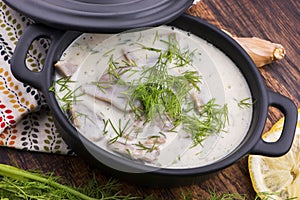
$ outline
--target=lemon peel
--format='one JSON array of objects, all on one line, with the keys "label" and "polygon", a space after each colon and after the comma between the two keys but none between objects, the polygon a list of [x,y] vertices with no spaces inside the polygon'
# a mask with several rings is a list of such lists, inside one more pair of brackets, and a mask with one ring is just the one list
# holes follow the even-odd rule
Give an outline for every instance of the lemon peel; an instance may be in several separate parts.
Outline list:
[{"label": "lemon peel", "polygon": [[[277,158],[255,155],[249,155],[248,161],[248,165],[251,181],[254,189],[257,194],[260,198],[265,200],[268,199],[276,200],[291,199],[300,199],[300,118],[300,109],[298,109],[298,119],[296,131],[294,140],[291,148],[288,153],[280,157],[275,157]],[[263,135],[263,139],[268,142],[274,142],[279,138],[283,128],[284,122],[284,118],[282,118],[274,124],[270,130]]]}]

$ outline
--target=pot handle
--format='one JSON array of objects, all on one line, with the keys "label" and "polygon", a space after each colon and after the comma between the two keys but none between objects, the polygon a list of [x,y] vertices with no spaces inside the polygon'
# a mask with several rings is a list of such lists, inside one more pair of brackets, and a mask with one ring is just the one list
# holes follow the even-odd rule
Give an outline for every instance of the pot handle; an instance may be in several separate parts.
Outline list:
[{"label": "pot handle", "polygon": [[297,124],[298,113],[295,105],[291,100],[286,97],[285,97],[280,94],[270,91],[268,91],[269,103],[269,105],[279,109],[284,115],[284,122],[282,132],[280,138],[275,142],[268,142],[264,141],[261,137],[260,140],[259,140],[251,151],[251,154],[255,154],[267,156],[276,157],[281,156],[288,152],[293,142],[294,137]]},{"label": "pot handle", "polygon": [[22,82],[26,83],[40,90],[43,90],[43,88],[48,88],[47,81],[47,74],[45,64],[40,71],[36,72],[29,69],[26,65],[26,57],[29,49],[34,40],[41,38],[47,38],[51,40],[51,42],[47,53],[46,58],[44,63],[49,63],[48,59],[51,55],[52,49],[59,43],[58,41],[61,37],[63,35],[64,31],[59,30],[51,28],[41,24],[30,24],[25,30],[18,41],[11,60],[11,69],[12,73],[15,77],[17,79]]}]

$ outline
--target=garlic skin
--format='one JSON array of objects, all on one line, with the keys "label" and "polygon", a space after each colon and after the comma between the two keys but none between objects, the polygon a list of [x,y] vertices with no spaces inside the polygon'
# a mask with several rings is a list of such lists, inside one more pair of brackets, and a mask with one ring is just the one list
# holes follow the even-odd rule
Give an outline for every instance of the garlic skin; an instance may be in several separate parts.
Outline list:
[{"label": "garlic skin", "polygon": [[263,66],[271,63],[274,61],[283,59],[286,53],[286,52],[284,48],[281,44],[273,43],[269,41],[265,40],[255,37],[233,37],[246,51],[252,59],[258,68],[259,67],[263,67]]}]

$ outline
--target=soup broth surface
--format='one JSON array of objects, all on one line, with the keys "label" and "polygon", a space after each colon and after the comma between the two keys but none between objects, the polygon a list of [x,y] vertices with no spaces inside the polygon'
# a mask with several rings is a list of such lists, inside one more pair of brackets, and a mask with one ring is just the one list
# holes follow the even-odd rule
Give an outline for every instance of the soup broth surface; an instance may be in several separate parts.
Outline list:
[{"label": "soup broth surface", "polygon": [[[168,168],[190,168],[203,166],[213,163],[234,151],[243,140],[248,130],[252,115],[252,99],[250,90],[245,79],[239,69],[225,54],[208,42],[192,34],[170,26],[160,26],[160,27],[111,35],[99,34],[83,34],[65,51],[60,61],[61,65],[74,68],[73,73],[67,76],[57,74],[55,88],[61,108],[66,111],[80,134],[108,152],[153,166]],[[65,97],[69,97],[67,102]]]}]

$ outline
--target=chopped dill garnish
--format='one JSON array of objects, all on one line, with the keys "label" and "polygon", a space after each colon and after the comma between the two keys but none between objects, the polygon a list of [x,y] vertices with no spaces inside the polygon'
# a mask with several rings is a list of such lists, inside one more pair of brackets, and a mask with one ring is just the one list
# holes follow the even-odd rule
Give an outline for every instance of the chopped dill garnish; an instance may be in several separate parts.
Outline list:
[{"label": "chopped dill garnish", "polygon": [[91,54],[96,54],[100,52],[97,50],[90,50]]},{"label": "chopped dill garnish", "polygon": [[94,84],[96,86],[97,86],[98,89],[102,91],[100,92],[106,93],[105,89],[107,89],[111,87],[111,83],[109,82],[105,82],[97,81],[99,82],[94,81],[94,82],[91,83]]},{"label": "chopped dill garnish", "polygon": [[[228,112],[227,105],[221,106],[215,103],[215,99],[211,99],[208,103],[196,108],[192,94],[196,91],[200,92],[200,86],[202,78],[198,71],[193,69],[192,63],[196,50],[191,51],[187,48],[181,48],[175,34],[171,34],[164,40],[160,39],[157,31],[152,44],[159,42],[163,44],[163,48],[151,47],[136,43],[140,49],[144,51],[146,56],[154,54],[156,59],[154,64],[151,59],[151,66],[138,66],[136,61],[123,52],[125,59],[115,60],[113,53],[114,49],[107,52],[103,55],[109,56],[106,72],[109,77],[108,82],[93,82],[103,93],[113,85],[127,89],[121,93],[127,98],[126,107],[130,107],[130,112],[133,113],[134,119],[147,123],[157,122],[159,119],[165,126],[166,122],[171,125],[168,128],[167,133],[176,132],[176,128],[180,125],[184,131],[191,134],[195,146],[199,144],[208,136],[218,133],[224,129],[225,125],[228,121]],[[119,122],[116,126],[110,119],[104,119],[103,135],[111,131],[116,134],[109,139],[110,144],[116,142],[120,137],[125,138],[125,131],[133,131],[129,126],[130,119],[124,125],[119,118]],[[155,139],[153,145],[146,145],[139,140],[135,146],[150,153],[157,148]],[[75,95],[71,93],[65,98],[68,100]],[[160,134],[166,138],[165,133],[157,132]],[[66,87],[62,81],[61,87]]]},{"label": "chopped dill garnish", "polygon": [[[182,103],[192,88],[200,90],[198,85],[200,83],[201,79],[197,71],[186,71],[181,74],[183,75],[173,75],[169,73],[170,64],[176,61],[176,67],[183,67],[183,59],[186,66],[191,62],[191,58],[186,58],[186,55],[192,56],[186,52],[184,55],[177,55],[181,53],[175,34],[171,34],[168,38],[168,41],[162,41],[169,45],[167,50],[158,49],[141,45],[144,50],[157,52],[159,55],[157,61],[152,67],[145,68],[141,73],[141,78],[135,81],[129,89],[127,93],[129,102],[128,103],[138,118],[146,117],[146,121],[150,121],[161,115],[167,115],[173,122],[176,127],[181,122]],[[141,101],[142,108],[135,105],[136,100]],[[180,63],[178,66],[178,59]]]},{"label": "chopped dill garnish", "polygon": [[160,49],[155,48],[151,47],[147,47],[141,44],[139,44],[143,47],[141,48],[149,51],[158,52],[159,53],[163,51]]},{"label": "chopped dill garnish", "polygon": [[107,73],[117,79],[120,79],[120,75],[117,70],[118,66],[118,63],[114,61],[113,55],[111,55],[109,59],[108,70],[107,68]]},{"label": "chopped dill garnish", "polygon": [[106,57],[110,55],[115,49],[114,47],[113,49],[112,49],[108,51],[103,54],[103,57]]},{"label": "chopped dill garnish", "polygon": [[142,33],[140,31],[139,36],[137,40],[138,42],[142,37]]},{"label": "chopped dill garnish", "polygon": [[158,31],[156,31],[154,39],[152,43],[154,46],[155,42],[159,39],[159,36]]},{"label": "chopped dill garnish", "polygon": [[130,61],[126,60],[122,60],[122,63],[126,64],[124,65],[128,67],[130,66],[134,66],[137,67],[137,65],[135,61],[131,59]]},{"label": "chopped dill garnish", "polygon": [[152,84],[148,83],[150,84],[142,84],[138,86],[135,89],[131,97],[133,101],[138,100],[142,103],[143,107],[143,109],[142,110],[137,108],[134,104],[130,104],[130,106],[134,107],[134,111],[136,115],[140,117],[145,116],[146,116],[146,121],[150,121],[156,118],[158,114],[168,113],[169,117],[173,119],[176,119],[179,115],[180,117],[181,109],[180,103],[177,97],[177,95],[168,88],[163,88],[163,86],[161,85]]},{"label": "chopped dill garnish", "polygon": [[85,114],[81,112],[75,111],[75,114],[77,115],[73,116],[71,115],[73,114],[70,115],[71,119],[75,120],[76,119],[82,117],[83,117],[85,122],[88,120],[92,123],[95,124],[95,121],[92,120],[89,115]]},{"label": "chopped dill garnish", "polygon": [[225,127],[226,123],[228,123],[228,110],[227,105],[221,106],[217,104],[215,104],[215,99],[212,99],[207,103],[200,107],[199,115],[194,115],[192,116],[188,115],[184,115],[183,120],[183,129],[192,135],[193,140],[194,142],[194,146],[195,146],[202,143],[205,138],[213,134],[217,134],[222,131]]},{"label": "chopped dill garnish", "polygon": [[168,58],[168,60],[171,64],[173,61],[175,65],[180,67],[185,66],[192,63],[192,58],[194,55],[195,50],[194,49],[191,53],[189,49],[187,49],[183,51],[182,50],[180,47],[180,46],[175,34],[170,34],[168,38],[168,41],[163,40],[159,40],[162,42],[168,45],[168,51],[165,51],[165,55],[164,56]]},{"label": "chopped dill garnish", "polygon": [[251,102],[251,98],[248,97],[248,98],[243,99],[238,102],[238,107],[243,109],[244,108],[250,108],[253,103]]},{"label": "chopped dill garnish", "polygon": [[[157,120],[159,119],[163,121],[167,120],[171,122],[173,126],[169,131],[173,131],[178,125],[182,124],[184,130],[191,134],[195,145],[201,144],[204,139],[211,134],[220,132],[228,121],[228,115],[227,105],[222,106],[215,104],[214,98],[201,107],[199,112],[190,102],[191,101],[190,92],[193,90],[200,91],[201,76],[198,71],[188,70],[184,69],[184,67],[190,66],[195,52],[188,49],[181,49],[175,34],[170,34],[167,40],[158,40],[167,45],[167,49],[160,49],[153,47],[148,47],[142,44],[138,44],[143,50],[157,53],[157,61],[151,66],[143,66],[139,73],[139,78],[130,81],[122,80],[122,75],[130,70],[124,70],[123,66],[119,63],[114,61],[112,54],[108,64],[108,74],[118,81],[119,86],[124,85],[128,86],[128,90],[123,93],[127,98],[127,104],[135,115],[137,120],[144,120],[145,123]],[[114,143],[120,135],[120,130],[114,127],[112,127],[118,136],[110,141]],[[176,74],[170,72],[176,68],[180,68],[180,72]],[[142,142],[137,144],[145,150],[150,147],[142,146]],[[132,64],[122,60],[123,65],[128,66]],[[158,32],[153,42],[157,41]],[[136,104],[137,100],[141,104]]]},{"label": "chopped dill garnish", "polygon": [[137,150],[144,150],[149,153],[150,153],[155,150],[157,149],[156,142],[155,142],[150,146],[148,146],[144,144],[139,141],[137,144],[134,145],[140,148]]},{"label": "chopped dill garnish", "polygon": [[127,155],[128,153],[129,158],[132,158],[132,154],[130,150],[128,149],[126,149]]},{"label": "chopped dill garnish", "polygon": [[106,135],[108,132],[107,128],[108,126],[109,120],[107,120],[103,119],[104,124],[103,129],[103,135]]},{"label": "chopped dill garnish", "polygon": [[187,71],[183,73],[183,76],[188,83],[192,84],[192,86],[198,90],[199,92],[200,90],[200,89],[198,85],[198,83],[201,83],[201,76],[199,76],[198,72],[194,71]]},{"label": "chopped dill garnish", "polygon": [[72,83],[76,82],[71,80],[71,76],[65,76],[63,77],[62,77],[56,80],[49,89],[49,91],[51,91],[55,93],[56,91],[55,86],[56,84],[60,86],[59,90],[57,92],[69,91],[70,90],[69,88],[69,84]]},{"label": "chopped dill garnish", "polygon": [[[72,104],[76,104],[74,103],[78,102],[78,97],[82,96],[84,94],[76,94],[77,90],[81,87],[78,87],[73,90],[71,88],[70,84],[74,83],[76,82],[71,80],[71,76],[66,76],[56,80],[49,89],[49,91],[53,92],[58,100],[62,103],[61,108],[63,111],[67,111],[71,109]],[[58,85],[58,91],[56,91],[56,85]]]},{"label": "chopped dill garnish", "polygon": [[116,135],[115,137],[110,139],[109,142],[110,144],[115,142],[119,139],[117,138],[123,137],[124,134],[128,127],[130,120],[128,120],[124,126],[123,128],[122,125],[122,121],[123,120],[119,119],[119,123],[117,127],[114,125],[110,119],[108,119],[108,121],[111,126],[113,130]]},{"label": "chopped dill garnish", "polygon": [[162,135],[165,139],[166,137],[166,136],[163,132],[159,131],[158,134]]}]

